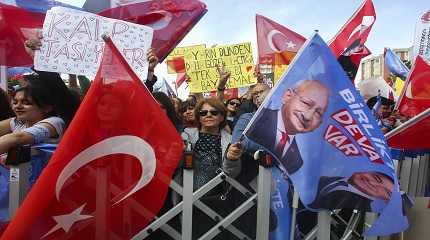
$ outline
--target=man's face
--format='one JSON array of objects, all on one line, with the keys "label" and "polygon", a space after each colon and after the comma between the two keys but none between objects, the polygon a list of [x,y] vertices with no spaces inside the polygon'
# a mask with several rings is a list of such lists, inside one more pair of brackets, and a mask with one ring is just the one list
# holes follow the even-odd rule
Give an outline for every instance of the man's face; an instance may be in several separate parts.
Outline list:
[{"label": "man's face", "polygon": [[360,173],[355,173],[351,176],[350,180],[351,184],[355,187],[360,191],[372,197],[380,199],[387,201],[390,199],[393,187],[393,181],[388,177],[382,174],[375,172],[358,172]]},{"label": "man's face", "polygon": [[390,105],[382,105],[379,109],[378,115],[382,117],[382,118],[386,118],[390,116],[391,112],[391,108]]},{"label": "man's face", "polygon": [[252,97],[253,103],[257,105],[258,104],[258,100],[261,94],[267,90],[271,89],[265,84],[257,84],[253,89],[252,93]]},{"label": "man's face", "polygon": [[283,100],[282,112],[285,128],[288,134],[293,135],[299,133],[303,133],[310,132],[319,127],[322,121],[322,118],[326,110],[328,102],[329,93],[326,87],[317,81],[307,81],[295,89],[289,89],[284,93]]}]

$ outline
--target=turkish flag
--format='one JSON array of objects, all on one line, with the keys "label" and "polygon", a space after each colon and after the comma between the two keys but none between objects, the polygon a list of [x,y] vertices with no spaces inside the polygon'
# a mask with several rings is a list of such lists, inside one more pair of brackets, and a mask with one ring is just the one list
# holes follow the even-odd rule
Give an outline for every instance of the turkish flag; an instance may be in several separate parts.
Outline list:
[{"label": "turkish flag", "polygon": [[35,12],[31,12],[25,9],[10,5],[0,3],[0,34],[1,38],[0,43],[0,65],[5,65],[10,67],[15,66],[21,66],[30,65],[33,63],[33,59],[26,53],[24,46],[24,41],[31,36],[36,37],[36,30],[42,28],[45,15],[44,13]]},{"label": "turkish flag", "polygon": [[183,142],[165,113],[161,109],[148,90],[138,78],[110,40],[107,41],[104,53],[102,63],[95,79],[80,108],[53,156],[3,235],[1,239],[131,239],[148,224],[163,205],[171,177],[182,154]]},{"label": "turkish flag", "polygon": [[132,2],[131,4],[125,3],[116,7],[105,10],[97,14],[103,16],[123,20],[152,27],[154,30],[154,35],[152,45],[159,60],[161,62],[185,36],[194,26],[207,11],[205,4],[197,0],[151,0],[134,3]]},{"label": "turkish flag", "polygon": [[284,65],[288,65],[294,57],[306,40],[303,36],[261,15],[256,14],[256,23],[257,39],[259,59],[260,64]]},{"label": "turkish flag", "polygon": [[430,107],[430,65],[422,57],[418,55],[415,61],[415,63],[406,81],[399,100],[396,105],[395,109],[398,109],[400,114],[410,117],[415,116],[422,112],[426,109]]},{"label": "turkish flag", "polygon": [[363,46],[367,39],[369,33],[376,19],[376,15],[372,0],[365,0],[359,8],[339,31],[334,38],[330,41],[329,45],[337,59],[341,54],[348,56],[355,52],[361,51]]},{"label": "turkish flag", "polygon": [[430,108],[415,117],[409,120],[397,128],[386,134],[386,138],[387,142],[390,147],[398,149],[413,150],[421,150],[430,148],[430,141],[427,139],[430,139]]}]

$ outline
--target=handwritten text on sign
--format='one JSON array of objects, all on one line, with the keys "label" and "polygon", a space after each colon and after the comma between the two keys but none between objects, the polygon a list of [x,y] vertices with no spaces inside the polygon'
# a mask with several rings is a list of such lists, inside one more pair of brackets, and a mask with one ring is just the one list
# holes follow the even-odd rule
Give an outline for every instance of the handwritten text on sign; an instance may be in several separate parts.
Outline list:
[{"label": "handwritten text on sign", "polygon": [[49,71],[82,75],[95,75],[99,67],[104,46],[104,41],[101,39],[103,34],[111,36],[114,42],[132,68],[141,80],[146,80],[147,75],[148,63],[146,59],[146,53],[151,45],[153,30],[148,27],[127,22],[103,17],[90,13],[59,7],[55,7],[48,11],[44,23],[42,45],[41,51],[36,51],[35,66],[37,70]]},{"label": "handwritten text on sign", "polygon": [[207,48],[203,50],[191,50],[190,53],[184,56],[187,68],[186,71],[191,78],[190,87],[190,92],[207,92],[216,90],[219,75],[216,68],[217,65],[221,66],[224,65],[226,70],[230,71],[231,75],[226,87],[229,88],[234,88],[252,85],[256,83],[256,80],[253,74],[253,63],[251,43],[246,43],[236,44],[230,45],[218,46],[211,48]]}]

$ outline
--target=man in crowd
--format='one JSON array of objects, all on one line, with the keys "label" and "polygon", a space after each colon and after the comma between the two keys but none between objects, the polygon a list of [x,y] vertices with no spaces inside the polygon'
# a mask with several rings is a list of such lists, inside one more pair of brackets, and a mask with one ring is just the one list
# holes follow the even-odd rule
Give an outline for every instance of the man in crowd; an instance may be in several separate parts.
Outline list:
[{"label": "man in crowd", "polygon": [[378,172],[356,172],[350,178],[336,177],[321,177],[318,186],[318,194],[313,202],[309,206],[315,209],[323,208],[326,209],[337,209],[344,208],[365,209],[370,210],[370,203],[374,200],[379,199],[386,202],[390,199],[393,186],[393,181],[390,177]]},{"label": "man in crowd", "polygon": [[319,81],[315,80],[304,80],[299,82],[293,87],[286,90],[281,99],[282,105],[280,109],[274,110],[267,108],[262,109],[259,121],[259,125],[250,130],[249,135],[252,135],[256,142],[268,150],[279,162],[281,166],[288,174],[292,174],[298,170],[303,164],[303,162],[295,140],[295,135],[298,134],[311,132],[318,128],[322,122],[323,116],[327,108],[329,95],[329,89]]}]

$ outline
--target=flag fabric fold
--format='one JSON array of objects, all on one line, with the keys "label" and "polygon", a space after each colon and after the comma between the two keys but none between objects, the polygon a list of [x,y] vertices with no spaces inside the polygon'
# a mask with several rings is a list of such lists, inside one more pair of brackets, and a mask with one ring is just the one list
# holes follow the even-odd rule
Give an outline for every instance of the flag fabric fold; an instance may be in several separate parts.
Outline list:
[{"label": "flag fabric fold", "polygon": [[430,149],[430,141],[427,140],[430,139],[430,108],[429,108],[418,115],[412,118],[395,129],[386,134],[386,138],[388,143],[390,147],[397,149],[408,150],[426,150]]},{"label": "flag fabric fold", "polygon": [[425,110],[430,107],[430,64],[424,60],[421,56],[418,55],[403,88],[402,92],[396,104],[395,109],[399,110],[399,113],[405,116],[409,117],[413,117],[417,115]]},{"label": "flag fabric fold", "polygon": [[102,63],[96,77],[78,111],[53,156],[21,206],[13,220],[0,239],[131,239],[149,223],[163,204],[172,175],[182,154],[183,142],[172,124],[143,84],[134,73],[110,39],[104,50]]},{"label": "flag fabric fold", "polygon": [[106,17],[119,19],[148,26],[154,28],[154,34],[152,46],[161,63],[174,48],[197,23],[207,11],[205,4],[197,0],[167,0],[129,1],[117,1],[113,5],[110,1],[102,0],[87,0],[84,5],[84,9]]},{"label": "flag fabric fold", "polygon": [[29,38],[37,36],[37,30],[42,28],[46,11],[55,6],[60,6],[72,8],[77,8],[63,3],[51,0],[42,0],[38,1],[30,0],[12,1],[0,0],[0,17],[1,21],[0,28],[0,34],[2,37],[2,41],[0,41],[0,65],[4,65],[10,67],[32,65],[33,61],[31,57],[26,52],[24,46],[24,41]]},{"label": "flag fabric fold", "polygon": [[[367,233],[373,235],[384,235],[406,230],[408,223],[403,211],[398,181],[389,149],[375,119],[352,83],[347,81],[347,77],[330,49],[316,32],[303,46],[281,79],[271,91],[256,113],[244,132],[245,137],[258,144],[274,158],[277,166],[288,176],[304,205],[311,210],[349,208],[381,213],[381,216]],[[277,147],[283,143],[281,148]]]}]

